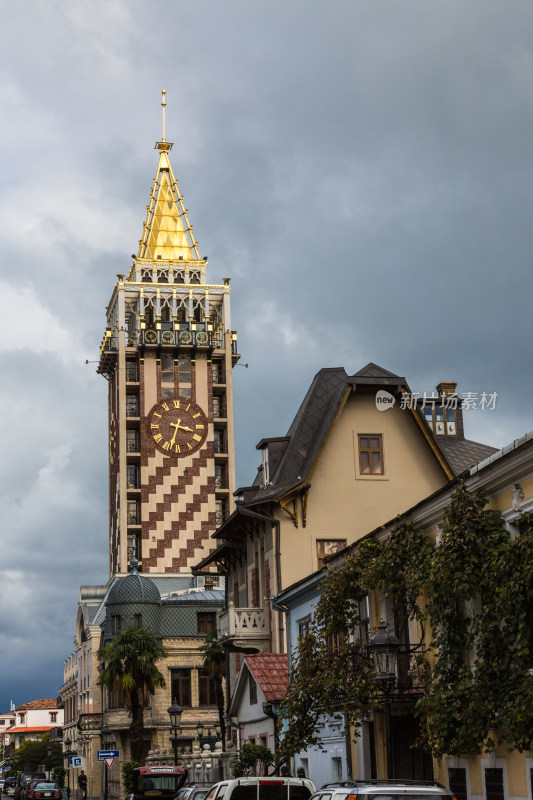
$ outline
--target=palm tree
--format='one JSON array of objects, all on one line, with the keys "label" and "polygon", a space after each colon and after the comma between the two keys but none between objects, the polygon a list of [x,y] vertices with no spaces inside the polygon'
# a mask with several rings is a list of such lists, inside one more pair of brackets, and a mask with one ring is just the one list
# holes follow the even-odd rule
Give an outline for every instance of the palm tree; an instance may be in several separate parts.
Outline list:
[{"label": "palm tree", "polygon": [[226,653],[217,638],[217,633],[216,629],[212,629],[206,634],[204,645],[200,648],[204,655],[203,665],[208,670],[210,677],[214,680],[221,733],[221,740],[224,747],[225,741],[226,727],[224,719],[224,701],[223,680],[226,674]]},{"label": "palm tree", "polygon": [[101,648],[98,652],[98,657],[105,666],[98,679],[98,685],[108,689],[120,692],[124,700],[125,707],[131,719],[130,736],[131,759],[143,763],[145,753],[143,732],[144,728],[144,708],[150,695],[154,695],[156,688],[165,687],[165,680],[156,663],[167,656],[156,636],[148,628],[131,626],[122,630],[110,644]]}]

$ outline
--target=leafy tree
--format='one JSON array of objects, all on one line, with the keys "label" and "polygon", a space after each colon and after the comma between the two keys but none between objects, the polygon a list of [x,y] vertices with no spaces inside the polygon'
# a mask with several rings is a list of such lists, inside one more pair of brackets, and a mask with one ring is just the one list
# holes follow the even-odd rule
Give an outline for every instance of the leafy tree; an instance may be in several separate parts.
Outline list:
[{"label": "leafy tree", "polygon": [[127,795],[133,792],[133,770],[138,767],[142,766],[140,762],[134,761],[130,761],[128,762],[124,762],[121,769],[122,779],[123,784],[125,793]]},{"label": "leafy tree", "polygon": [[64,788],[65,782],[66,768],[63,766],[55,766],[52,771],[52,779],[60,788]]},{"label": "leafy tree", "polygon": [[221,741],[225,744],[226,734],[226,727],[224,719],[224,701],[223,680],[226,674],[226,652],[218,641],[216,629],[212,629],[206,635],[204,644],[200,648],[204,655],[203,665],[207,669],[210,676],[214,680],[221,735]]},{"label": "leafy tree", "polygon": [[144,737],[144,708],[150,695],[154,695],[156,688],[165,687],[165,678],[156,665],[159,660],[166,658],[166,654],[157,638],[148,628],[131,626],[121,631],[112,642],[98,651],[98,657],[104,664],[104,668],[98,680],[98,685],[121,692],[125,706],[131,719],[130,730],[130,743],[132,760],[142,762],[145,756]]},{"label": "leafy tree", "polygon": [[495,742],[505,741],[510,747],[520,750],[528,749],[533,738],[533,680],[529,671],[533,663],[533,621],[528,611],[533,600],[533,577],[530,566],[533,555],[533,527],[530,520],[525,520],[520,534],[514,539],[510,538],[499,513],[486,507],[486,497],[481,493],[471,494],[461,486],[454,494],[443,518],[440,547],[436,549],[427,586],[427,614],[431,622],[432,634],[431,647],[437,656],[418,707],[419,713],[427,719],[426,739],[435,756],[475,753],[493,749]]},{"label": "leafy tree", "polygon": [[[48,768],[49,763],[51,768],[63,766],[63,757],[61,744],[57,742],[50,742],[50,737],[48,732],[32,740],[24,740],[15,751],[15,765],[17,770],[30,771],[36,771],[39,766],[44,765]],[[47,748],[50,744],[53,748],[49,759]]]},{"label": "leafy tree", "polygon": [[361,558],[350,557],[342,569],[327,576],[309,633],[299,639],[297,650],[293,655],[288,693],[281,706],[280,723],[282,728],[279,755],[285,762],[307,746],[320,746],[320,722],[324,715],[344,715],[355,728],[359,724],[364,712],[372,702],[375,691],[371,664],[364,644],[354,635],[359,622],[358,601],[364,596],[362,563],[369,564],[375,557],[377,550],[373,543],[366,543]]},{"label": "leafy tree", "polygon": [[247,743],[241,746],[238,756],[233,761],[234,778],[265,774],[268,767],[274,763],[274,756],[271,750],[266,746]]}]

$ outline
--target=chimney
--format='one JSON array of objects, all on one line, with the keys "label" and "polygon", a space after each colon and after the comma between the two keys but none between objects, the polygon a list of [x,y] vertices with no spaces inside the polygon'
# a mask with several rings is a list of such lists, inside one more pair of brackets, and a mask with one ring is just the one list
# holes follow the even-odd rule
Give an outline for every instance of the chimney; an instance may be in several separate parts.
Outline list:
[{"label": "chimney", "polygon": [[[436,388],[438,394],[442,399],[442,405],[446,407],[445,416],[441,421],[436,423],[436,428],[435,433],[438,435],[451,436],[458,439],[464,439],[464,428],[462,402],[461,398],[457,397],[457,382],[444,380],[440,382]],[[447,400],[447,398],[455,398],[452,400]]]},{"label": "chimney", "polygon": [[457,382],[449,381],[442,381],[437,385],[436,390],[441,397],[445,397],[452,396],[456,394]]}]

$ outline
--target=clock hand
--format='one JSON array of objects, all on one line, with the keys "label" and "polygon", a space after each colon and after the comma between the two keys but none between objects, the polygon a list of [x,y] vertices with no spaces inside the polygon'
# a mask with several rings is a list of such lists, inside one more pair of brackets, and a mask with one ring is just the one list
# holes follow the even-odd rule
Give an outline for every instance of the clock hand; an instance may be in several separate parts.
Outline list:
[{"label": "clock hand", "polygon": [[192,432],[192,429],[190,427],[184,426],[180,426],[179,425],[180,429]]},{"label": "clock hand", "polygon": [[179,418],[177,423],[170,423],[170,426],[175,428],[175,431],[170,444],[171,447],[174,446],[175,440],[178,430],[180,427],[181,418],[180,420]]}]

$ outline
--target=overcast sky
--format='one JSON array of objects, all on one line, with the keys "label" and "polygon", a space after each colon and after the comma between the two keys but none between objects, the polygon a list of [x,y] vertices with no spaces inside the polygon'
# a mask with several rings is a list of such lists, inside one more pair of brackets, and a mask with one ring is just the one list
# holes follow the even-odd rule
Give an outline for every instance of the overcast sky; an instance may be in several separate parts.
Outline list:
[{"label": "overcast sky", "polygon": [[498,392],[496,410],[466,414],[467,436],[499,447],[533,428],[531,358],[533,135],[533,4],[527,0],[271,0],[0,0],[2,27],[0,55],[0,381],[1,490],[0,521],[0,708],[58,694],[64,659],[72,650],[79,585],[107,581],[107,383],[87,360],[97,359],[116,273],[126,273],[137,249],[157,160],[154,142],[161,137],[161,89],[167,89],[167,138],[175,143],[171,158],[202,255],[209,255],[209,282],[232,277],[232,315],[244,364],[234,370],[238,484],[249,484],[259,460],[255,445],[262,437],[284,435],[316,370],[338,365],[353,373],[371,360],[407,378],[413,391],[431,391],[441,379],[458,380],[460,392]]}]

